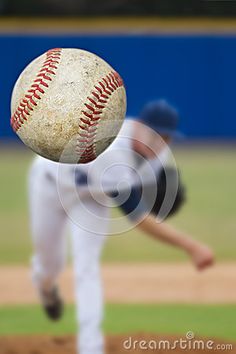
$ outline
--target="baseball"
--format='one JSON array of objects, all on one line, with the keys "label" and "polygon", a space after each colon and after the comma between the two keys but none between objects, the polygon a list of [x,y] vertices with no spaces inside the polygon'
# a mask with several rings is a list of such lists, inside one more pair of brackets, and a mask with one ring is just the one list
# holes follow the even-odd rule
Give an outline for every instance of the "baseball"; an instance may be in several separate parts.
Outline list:
[{"label": "baseball", "polygon": [[112,67],[102,59],[94,54],[80,49],[66,49],[56,48],[48,51],[31,62],[20,75],[13,89],[11,104],[11,126],[23,142],[36,153],[50,160],[67,163],[86,163],[92,161],[108,147],[117,135],[122,125],[126,111],[126,93],[122,79]]}]

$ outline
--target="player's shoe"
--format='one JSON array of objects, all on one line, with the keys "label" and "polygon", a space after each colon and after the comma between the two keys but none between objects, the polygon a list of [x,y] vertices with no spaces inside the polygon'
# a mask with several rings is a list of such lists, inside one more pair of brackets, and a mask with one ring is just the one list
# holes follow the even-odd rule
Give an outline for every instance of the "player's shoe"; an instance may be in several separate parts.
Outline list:
[{"label": "player's shoe", "polygon": [[61,297],[59,291],[59,290],[56,286],[51,290],[47,291],[43,290],[40,291],[40,297],[43,308],[50,320],[56,321],[59,320],[62,316],[63,315],[64,305]]}]

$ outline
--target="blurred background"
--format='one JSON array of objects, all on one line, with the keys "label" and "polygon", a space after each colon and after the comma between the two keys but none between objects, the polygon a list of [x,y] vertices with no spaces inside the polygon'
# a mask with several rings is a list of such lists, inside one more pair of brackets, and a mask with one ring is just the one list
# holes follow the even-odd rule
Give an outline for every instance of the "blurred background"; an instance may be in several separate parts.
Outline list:
[{"label": "blurred background", "polygon": [[28,0],[16,1],[18,0],[0,0],[2,15],[33,16],[31,15],[39,16],[43,15],[50,16],[80,16],[119,15],[130,16],[142,15],[173,16],[231,16],[236,15],[235,2],[225,0],[221,1],[215,0],[180,0],[176,1],[172,0],[150,0],[146,1],[142,0],[100,0],[96,1],[88,0],[68,0],[66,3],[62,0],[42,0],[41,2],[37,2]]},{"label": "blurred background", "polygon": [[[107,313],[104,326],[114,353],[120,344],[117,335],[127,335],[131,333],[182,335],[191,330],[197,335],[236,342],[235,328],[236,296],[236,229],[235,210],[236,190],[235,186],[236,172],[236,107],[235,103],[236,61],[236,1],[158,0],[66,0],[42,0],[38,2],[27,0],[0,0],[0,94],[0,226],[0,336],[42,334],[65,335],[75,333],[71,270],[70,265],[64,274],[62,284],[67,301],[71,304],[62,323],[54,326],[47,322],[37,305],[37,300],[30,283],[29,264],[31,252],[28,218],[26,184],[27,172],[34,155],[20,143],[10,128],[10,98],[14,83],[21,71],[32,59],[53,47],[76,47],[92,51],[107,60],[124,78],[128,96],[128,115],[137,116],[143,105],[151,99],[163,97],[176,106],[180,113],[180,128],[187,138],[173,147],[173,152],[187,188],[187,203],[178,215],[169,222],[211,245],[217,255],[217,263],[215,267],[203,274],[197,274],[183,254],[173,249],[154,242],[135,230],[109,239],[103,257],[103,272],[107,305]],[[7,344],[13,348],[19,345],[18,337]]]}]

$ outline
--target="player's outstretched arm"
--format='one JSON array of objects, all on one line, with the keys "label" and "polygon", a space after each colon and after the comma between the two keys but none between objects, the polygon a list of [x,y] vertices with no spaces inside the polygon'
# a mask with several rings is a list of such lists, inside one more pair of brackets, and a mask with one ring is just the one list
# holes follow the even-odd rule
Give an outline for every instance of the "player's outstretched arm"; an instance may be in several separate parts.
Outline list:
[{"label": "player's outstretched arm", "polygon": [[[198,270],[202,270],[210,266],[214,263],[214,257],[213,253],[210,248],[206,245],[179,231],[178,231],[164,222],[158,223],[155,215],[159,212],[160,206],[156,204],[157,210],[154,210],[155,214],[151,213],[148,215],[146,213],[147,207],[144,203],[140,203],[140,200],[142,193],[141,189],[138,187],[134,187],[131,191],[130,195],[126,202],[119,206],[122,211],[133,221],[137,224],[137,227],[144,231],[148,235],[159,241],[167,243],[171,245],[179,248],[185,251],[191,258],[194,264]],[[139,223],[136,222],[141,219],[143,220]],[[145,214],[147,215],[143,218]]]},{"label": "player's outstretched arm", "polygon": [[182,232],[178,231],[174,228],[164,222],[158,223],[155,217],[150,214],[140,223],[139,222],[138,227],[148,235],[159,241],[166,243],[179,248],[185,251],[191,258],[194,264],[198,270],[202,270],[210,266],[214,263],[214,257],[213,253],[210,248],[206,245],[196,240]]}]

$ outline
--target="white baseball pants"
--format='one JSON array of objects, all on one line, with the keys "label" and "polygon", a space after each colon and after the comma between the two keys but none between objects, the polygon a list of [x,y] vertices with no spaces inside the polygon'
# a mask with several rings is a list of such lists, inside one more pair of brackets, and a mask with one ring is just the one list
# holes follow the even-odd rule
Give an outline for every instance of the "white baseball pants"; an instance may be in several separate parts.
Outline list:
[{"label": "white baseball pants", "polygon": [[[75,274],[77,315],[80,328],[78,338],[78,350],[80,354],[104,354],[104,340],[101,331],[101,324],[103,317],[103,295],[100,274],[100,256],[106,237],[108,230],[108,217],[109,209],[98,204],[90,198],[83,200],[83,207],[78,200],[72,204],[70,195],[70,204],[66,209],[70,208],[70,216],[69,218],[63,207],[57,192],[57,184],[44,168],[40,160],[36,160],[33,165],[30,174],[29,185],[30,211],[34,252],[32,264],[33,268],[33,278],[37,287],[48,289],[54,286],[65,264],[66,258],[66,239],[64,231],[65,225],[69,224],[72,236],[72,245]],[[75,224],[71,217],[75,216],[75,220],[83,219],[88,226],[94,222],[92,213],[96,213],[102,220],[96,224],[98,234],[93,233]],[[64,193],[69,193],[68,188]]]}]

